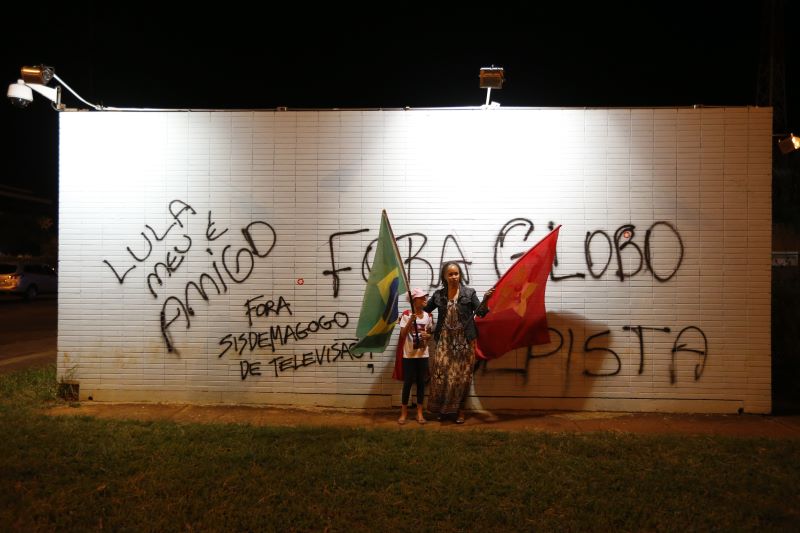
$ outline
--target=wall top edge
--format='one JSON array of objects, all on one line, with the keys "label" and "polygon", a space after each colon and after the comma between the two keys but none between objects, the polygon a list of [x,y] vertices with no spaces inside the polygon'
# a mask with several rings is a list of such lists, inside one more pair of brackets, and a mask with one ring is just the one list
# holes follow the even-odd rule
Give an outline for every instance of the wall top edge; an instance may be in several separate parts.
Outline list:
[{"label": "wall top edge", "polygon": [[[490,111],[494,112],[503,111],[573,111],[596,110],[690,110],[713,109],[737,109],[772,110],[771,106],[737,105],[694,105],[690,106],[645,106],[623,107],[555,107],[511,106],[486,108],[482,106],[443,107],[370,108],[360,108],[354,107],[344,108],[290,108],[286,107],[270,108],[251,108],[207,109],[200,108],[192,109],[158,108],[105,108],[98,111],[105,112],[174,112],[185,113],[200,112],[204,113],[213,112],[227,113],[234,112],[270,112],[274,113],[293,112],[345,112],[384,111],[389,112],[408,111]],[[67,108],[61,112],[98,112],[94,110]]]}]

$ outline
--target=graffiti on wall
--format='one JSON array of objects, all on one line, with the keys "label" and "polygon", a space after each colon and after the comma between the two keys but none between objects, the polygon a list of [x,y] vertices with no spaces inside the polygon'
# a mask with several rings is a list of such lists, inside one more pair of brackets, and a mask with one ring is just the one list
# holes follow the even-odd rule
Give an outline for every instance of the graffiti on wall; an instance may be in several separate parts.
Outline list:
[{"label": "graffiti on wall", "polygon": [[[228,293],[229,287],[249,281],[258,263],[268,259],[278,239],[276,229],[266,220],[254,220],[232,232],[230,226],[223,226],[210,210],[202,216],[187,202],[176,198],[167,205],[168,225],[159,229],[145,223],[140,241],[125,247],[125,261],[102,259],[121,286],[137,268],[145,271],[145,289],[154,299],[162,301],[158,321],[163,342],[168,352],[178,354],[171,332],[175,326],[190,330],[197,303],[211,303],[216,296]],[[338,310],[308,319],[296,319],[290,300],[282,295],[257,294],[242,302],[243,331],[226,333],[218,339],[218,358],[238,358],[241,380],[268,374],[277,377],[313,365],[322,366],[344,361],[372,360],[373,354],[353,354],[351,350],[357,339],[342,335],[308,348],[308,341],[321,332],[340,331],[344,334],[351,321],[346,311]],[[622,224],[612,230],[596,229],[586,232],[583,245],[584,271],[562,272],[556,254],[550,280],[557,283],[573,280],[589,281],[612,277],[621,282],[647,274],[658,283],[667,283],[679,271],[684,257],[684,243],[676,226],[662,219],[653,223],[642,232],[634,224]],[[410,278],[425,280],[431,288],[439,286],[438,272],[446,261],[457,261],[463,269],[465,282],[469,285],[471,261],[463,244],[452,234],[447,234],[434,251],[426,234],[416,232],[399,235],[396,240]],[[708,355],[708,341],[702,329],[694,325],[685,326],[676,333],[673,325],[623,325],[622,333],[635,335],[638,345],[638,373],[643,374],[648,356],[645,350],[644,335],[672,335],[669,369],[670,381],[676,383],[678,358],[695,357],[694,380],[702,376]],[[533,244],[534,221],[516,216],[499,227],[492,250],[493,266],[497,277]],[[362,239],[369,227],[331,233],[327,239],[330,267],[321,272],[323,279],[330,278],[332,298],[335,304],[341,289],[341,275],[357,268],[363,281],[367,280],[377,238],[368,243],[358,264],[349,264],[337,254],[337,244],[347,239]],[[608,345],[611,329],[586,336],[580,348],[583,359],[582,375],[594,378],[608,378],[619,374],[623,364],[620,354]],[[575,333],[570,326],[564,331],[551,326],[550,330],[556,340],[546,347],[528,347],[523,367],[510,370],[527,376],[531,361],[561,354],[565,357],[569,374],[575,350]],[[182,283],[177,291],[167,291],[165,282],[180,271],[190,254],[204,257],[208,265],[205,271]],[[198,217],[205,228],[203,235],[193,238],[188,229],[190,219]],[[670,252],[658,256],[671,258],[669,264],[654,264],[654,252],[663,248]],[[221,240],[223,236],[240,235],[243,240],[236,245]],[[302,340],[303,351],[298,353],[291,347]],[[492,372],[491,364],[483,363],[483,372]],[[156,257],[156,243],[163,243],[157,248],[167,251]],[[549,220],[547,227],[551,230],[556,224]]]},{"label": "graffiti on wall", "polygon": [[[611,232],[601,229],[586,232],[584,243],[584,258],[586,269],[592,279],[598,280],[604,277],[612,263],[615,267],[614,276],[621,282],[647,272],[657,281],[663,283],[673,278],[681,266],[684,255],[684,245],[680,234],[673,224],[666,221],[656,221],[647,228],[643,242],[637,239],[637,227],[632,224],[623,224]],[[397,236],[396,240],[410,279],[426,279],[430,288],[437,287],[440,282],[438,278],[441,267],[445,262],[453,261],[461,265],[465,283],[470,284],[470,262],[467,258],[463,248],[454,235],[449,234],[444,237],[439,253],[436,268],[424,255],[430,238],[423,233],[416,232]],[[494,270],[498,280],[503,274],[502,262],[507,267],[536,242],[530,238],[535,229],[534,222],[527,218],[512,218],[502,226],[496,237],[492,253]],[[352,271],[353,265],[343,266],[336,254],[336,243],[344,239],[367,232],[368,227],[354,230],[335,232],[328,237],[328,246],[331,268],[324,270],[322,275],[331,277],[333,299],[338,297],[341,282],[340,273]],[[660,246],[676,248],[679,252],[672,265],[662,266],[660,272],[653,263],[653,250]],[[364,251],[360,265],[362,280],[367,281],[376,238],[369,243]],[[557,253],[550,279],[555,282],[576,278],[586,279],[586,272],[561,273],[557,271],[559,265]],[[511,237],[517,245],[526,245],[523,250],[504,257],[505,241]],[[672,238],[665,242],[658,242],[655,231],[661,228]],[[637,264],[636,268],[625,270],[625,261],[632,259]],[[556,224],[549,220],[547,227],[551,231]],[[424,274],[412,275],[421,268]]]},{"label": "graffiti on wall", "polygon": [[[218,343],[221,348],[217,358],[221,358],[227,354],[252,357],[267,355],[267,361],[240,359],[240,369],[242,381],[251,376],[261,376],[262,365],[277,377],[289,370],[296,370],[315,364],[319,366],[336,363],[341,360],[360,360],[367,354],[353,353],[351,349],[358,338],[334,338],[333,342],[316,346],[311,350],[300,354],[294,353],[290,356],[281,355],[269,356],[275,354],[277,348],[288,346],[295,342],[304,340],[319,332],[346,328],[350,322],[349,316],[344,311],[336,311],[329,317],[323,315],[311,320],[272,325],[262,330],[253,331],[254,319],[280,316],[283,311],[292,317],[291,303],[281,296],[276,300],[266,300],[263,294],[246,300],[244,313],[248,321],[248,331],[237,333],[230,333],[220,338]],[[367,357],[373,358],[370,352]]]},{"label": "graffiti on wall", "polygon": [[[645,349],[645,332],[656,332],[653,334],[668,334],[673,341],[671,345],[668,368],[671,385],[677,383],[678,356],[690,358],[694,366],[693,373],[695,382],[702,377],[708,355],[708,340],[702,329],[696,326],[686,326],[675,334],[673,328],[636,325],[627,325],[620,327],[621,331],[633,333],[636,337],[638,348],[638,376],[644,373],[649,354]],[[529,375],[530,365],[534,360],[547,358],[559,354],[565,354],[567,375],[570,373],[575,351],[575,333],[571,327],[566,327],[566,337],[563,330],[549,326],[551,337],[557,339],[546,346],[529,346],[524,357],[522,366],[514,368],[505,368],[493,369],[491,361],[479,361],[475,369],[482,369],[484,373],[496,371],[518,373],[526,382]],[[611,377],[619,374],[623,366],[622,356],[616,351],[601,343],[612,333],[609,329],[586,336],[581,347],[583,358],[582,375],[594,378]],[[601,370],[597,367],[608,360],[612,362],[612,369]],[[610,353],[611,359],[604,355]]]},{"label": "graffiti on wall", "polygon": [[[216,227],[212,212],[208,212],[204,240],[198,247],[191,236],[180,231],[186,227],[189,217],[197,215],[197,211],[186,202],[176,199],[169,203],[168,210],[173,222],[159,235],[158,231],[148,224],[140,234],[143,240],[143,251],[137,253],[128,245],[126,250],[134,262],[127,268],[116,266],[107,259],[102,260],[113,273],[120,284],[124,284],[128,275],[138,267],[147,269],[146,286],[153,298],[165,297],[160,312],[161,335],[169,352],[176,351],[170,335],[170,328],[182,316],[187,330],[191,327],[191,317],[196,314],[193,305],[198,299],[209,303],[215,292],[218,296],[227,292],[229,285],[243,283],[249,279],[256,265],[256,259],[267,258],[275,245],[277,237],[275,230],[268,222],[259,220],[253,221],[240,229],[246,244],[231,252],[232,244],[226,244],[216,256],[211,245],[228,232],[229,227],[221,231]],[[177,294],[159,295],[160,288],[164,286],[165,279],[178,272],[191,251],[205,245],[205,253],[212,259],[209,269],[185,284]],[[178,242],[166,252],[165,257],[148,265],[154,248],[153,241],[160,242],[165,240],[177,226]]]}]

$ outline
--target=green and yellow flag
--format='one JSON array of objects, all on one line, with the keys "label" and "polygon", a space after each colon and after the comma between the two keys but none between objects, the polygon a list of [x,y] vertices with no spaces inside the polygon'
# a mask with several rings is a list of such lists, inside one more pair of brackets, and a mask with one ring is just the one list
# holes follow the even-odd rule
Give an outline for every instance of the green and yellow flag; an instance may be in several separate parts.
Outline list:
[{"label": "green and yellow flag", "polygon": [[358,341],[351,350],[354,353],[375,352],[379,353],[384,351],[390,339],[394,327],[398,319],[398,296],[408,290],[405,271],[385,209],[382,213],[382,219],[373,263],[367,283],[356,331]]}]

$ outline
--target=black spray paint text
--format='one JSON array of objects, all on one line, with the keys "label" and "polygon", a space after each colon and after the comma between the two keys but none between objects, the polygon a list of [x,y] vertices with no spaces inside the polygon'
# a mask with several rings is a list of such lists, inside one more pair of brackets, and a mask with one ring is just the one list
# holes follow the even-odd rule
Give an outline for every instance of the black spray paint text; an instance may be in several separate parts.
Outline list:
[{"label": "black spray paint text", "polygon": [[341,311],[337,311],[329,318],[323,315],[316,319],[305,322],[298,322],[294,324],[275,325],[264,331],[252,331],[226,335],[220,339],[218,344],[224,349],[217,355],[220,358],[232,349],[238,355],[269,349],[271,353],[275,352],[276,346],[285,346],[291,341],[295,342],[306,338],[311,334],[336,328],[345,329],[349,323],[349,318],[347,314]]},{"label": "black spray paint text", "polygon": [[[704,371],[709,353],[708,340],[702,329],[696,326],[685,326],[676,335],[673,328],[638,325],[626,325],[621,327],[622,331],[634,334],[638,342],[638,374],[643,375],[646,363],[645,336],[666,334],[673,336],[669,367],[670,383],[675,384],[677,379],[678,357],[688,358],[694,366],[693,373],[695,382],[700,379]],[[583,359],[583,375],[595,378],[609,377],[618,375],[622,368],[622,360],[618,352],[610,348],[604,341],[612,334],[610,329],[586,336],[582,347]],[[575,336],[572,327],[566,328],[566,335],[559,329],[550,326],[551,340],[554,335],[557,339],[543,347],[528,346],[524,366],[519,368],[503,368],[496,371],[520,373],[527,379],[530,362],[534,360],[549,357],[566,350],[566,371],[570,371],[575,342]],[[482,361],[477,365],[487,371],[493,371],[491,361]],[[611,360],[611,369],[605,364]],[[542,349],[541,353],[535,352]]]},{"label": "black spray paint text", "polygon": [[[659,282],[667,282],[678,272],[684,256],[684,244],[679,232],[670,222],[656,221],[646,229],[643,242],[637,239],[637,227],[632,224],[624,224],[613,230],[613,237],[605,230],[599,229],[587,232],[584,239],[584,262],[591,279],[601,279],[612,264],[616,267],[613,275],[622,282],[645,271]],[[440,283],[438,277],[441,266],[448,261],[455,261],[461,265],[464,275],[464,282],[469,284],[471,261],[454,235],[450,234],[445,236],[440,250],[437,267],[423,256],[429,239],[424,233],[415,232],[397,236],[396,241],[409,277],[412,278],[412,271],[420,268],[425,272],[421,275],[432,289]],[[536,242],[531,236],[536,228],[530,219],[519,217],[510,220],[501,227],[494,244],[493,255],[495,273],[497,277]],[[331,268],[323,271],[323,276],[332,276],[332,297],[338,298],[341,279],[340,273],[352,271],[352,266],[344,266],[336,254],[336,242],[369,231],[368,227],[355,230],[338,232],[329,235],[328,242]],[[366,247],[360,264],[362,280],[367,281],[377,239],[373,239]],[[558,273],[559,260],[556,253],[550,279],[556,282],[574,278],[586,279],[586,272]],[[672,258],[667,264],[656,265],[655,256]],[[656,249],[668,249],[670,254],[655,254]],[[626,270],[625,265],[631,261],[635,268]],[[556,225],[551,220],[547,226],[551,231]]]},{"label": "black spray paint text", "polygon": [[352,338],[340,338],[335,340],[329,345],[315,347],[313,351],[306,352],[289,356],[279,356],[272,358],[265,362],[244,360],[239,360],[241,380],[245,380],[250,376],[262,376],[262,364],[271,369],[274,377],[278,377],[283,373],[289,370],[295,371],[301,368],[315,364],[319,366],[334,363],[339,360],[348,359],[352,361],[361,360],[366,354],[372,359],[372,353],[355,353],[351,351],[358,339]]}]

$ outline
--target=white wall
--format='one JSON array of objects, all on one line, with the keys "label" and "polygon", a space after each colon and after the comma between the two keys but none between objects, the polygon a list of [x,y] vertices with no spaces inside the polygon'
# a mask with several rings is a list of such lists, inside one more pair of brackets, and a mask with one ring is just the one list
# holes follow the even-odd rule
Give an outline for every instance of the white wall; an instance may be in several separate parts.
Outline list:
[{"label": "white wall", "polygon": [[[771,111],[765,108],[713,108],[705,109],[540,109],[379,111],[62,113],[60,163],[59,376],[80,383],[81,399],[356,406],[397,405],[401,386],[390,378],[394,353],[350,355],[372,242],[385,207],[399,238],[400,251],[411,257],[410,272],[414,286],[436,284],[441,258],[468,260],[469,283],[482,294],[510,264],[512,255],[529,247],[548,231],[548,223],[562,224],[555,275],[568,277],[548,284],[547,306],[553,344],[509,354],[476,372],[472,408],[527,408],[769,412],[770,404]],[[186,303],[185,288],[203,280],[208,301],[191,288]],[[238,338],[252,338],[257,344],[244,346]]]}]

